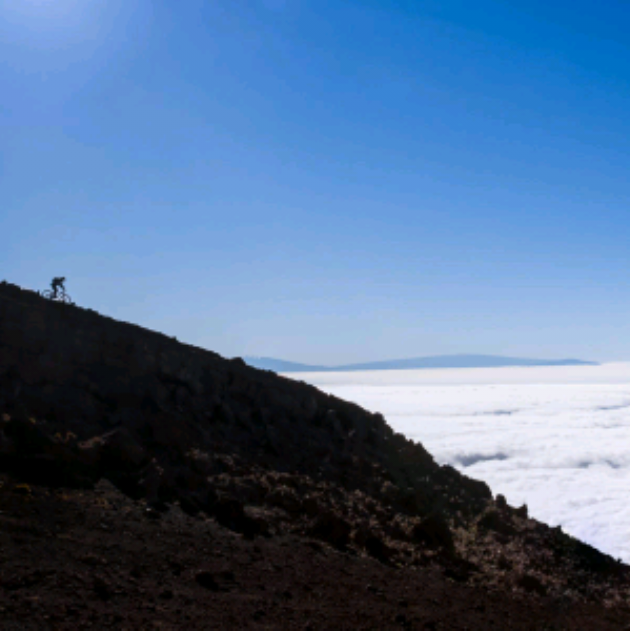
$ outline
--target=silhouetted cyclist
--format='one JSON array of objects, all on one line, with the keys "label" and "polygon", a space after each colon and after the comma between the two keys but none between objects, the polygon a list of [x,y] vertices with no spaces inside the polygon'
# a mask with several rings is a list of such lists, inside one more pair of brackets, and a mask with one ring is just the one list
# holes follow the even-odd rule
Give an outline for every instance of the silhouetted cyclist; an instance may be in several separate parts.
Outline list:
[{"label": "silhouetted cyclist", "polygon": [[53,292],[53,299],[57,298],[60,288],[62,292],[65,293],[65,288],[64,284],[66,279],[65,277],[54,277],[51,283],[51,287]]}]

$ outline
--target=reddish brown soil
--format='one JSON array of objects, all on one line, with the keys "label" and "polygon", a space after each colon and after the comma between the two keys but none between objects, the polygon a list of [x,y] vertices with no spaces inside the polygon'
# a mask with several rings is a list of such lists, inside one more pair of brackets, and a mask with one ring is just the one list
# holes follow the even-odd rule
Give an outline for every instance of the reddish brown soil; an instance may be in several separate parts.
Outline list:
[{"label": "reddish brown soil", "polygon": [[624,629],[630,622],[629,608],[607,609],[566,599],[482,589],[451,581],[438,569],[392,568],[366,556],[340,552],[317,540],[294,536],[258,537],[249,540],[205,517],[190,517],[174,507],[161,516],[146,508],[144,502],[131,500],[104,481],[94,490],[54,490],[22,484],[2,475],[0,491],[0,617],[2,630],[110,628],[119,629],[460,629]]}]

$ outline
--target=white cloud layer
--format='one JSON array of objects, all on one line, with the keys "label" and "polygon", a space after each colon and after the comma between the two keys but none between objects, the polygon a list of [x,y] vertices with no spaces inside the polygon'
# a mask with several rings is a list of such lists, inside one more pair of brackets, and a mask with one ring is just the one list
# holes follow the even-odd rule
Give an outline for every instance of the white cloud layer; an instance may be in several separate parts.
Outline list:
[{"label": "white cloud layer", "polygon": [[370,410],[381,412],[394,429],[423,444],[439,463],[449,463],[471,477],[487,481],[494,494],[503,493],[512,505],[527,504],[532,516],[551,525],[561,525],[565,531],[609,554],[630,561],[630,362],[598,366],[348,372],[344,373],[306,373],[287,375],[305,381],[341,398],[353,401]]}]

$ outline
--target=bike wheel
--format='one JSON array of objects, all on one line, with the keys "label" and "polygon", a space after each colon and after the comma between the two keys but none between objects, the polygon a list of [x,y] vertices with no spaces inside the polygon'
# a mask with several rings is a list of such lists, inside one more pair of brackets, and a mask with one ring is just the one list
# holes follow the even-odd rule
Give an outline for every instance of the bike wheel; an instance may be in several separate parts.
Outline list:
[{"label": "bike wheel", "polygon": [[64,292],[63,294],[59,295],[58,300],[66,304],[74,304],[71,299],[69,295]]},{"label": "bike wheel", "polygon": [[42,296],[47,299],[52,299],[56,296],[54,296],[54,292],[51,290],[45,290],[42,292]]}]

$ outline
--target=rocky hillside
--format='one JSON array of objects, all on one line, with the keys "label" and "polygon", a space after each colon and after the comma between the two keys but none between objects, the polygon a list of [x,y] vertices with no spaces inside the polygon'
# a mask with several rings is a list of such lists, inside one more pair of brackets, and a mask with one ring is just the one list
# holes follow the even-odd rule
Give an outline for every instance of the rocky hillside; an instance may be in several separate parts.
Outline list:
[{"label": "rocky hillside", "polygon": [[[4,283],[0,287],[0,465],[11,488],[73,489],[84,498],[106,480],[151,520],[163,521],[175,510],[184,512],[196,524],[208,522],[253,542],[292,537],[291,541],[312,541],[350,559],[370,559],[384,568],[405,572],[438,572],[447,580],[478,589],[493,589],[530,598],[592,604],[625,615],[630,585],[628,567],[561,532],[529,519],[526,507],[511,508],[502,497],[493,498],[487,484],[465,477],[449,466],[439,466],[421,445],[393,432],[382,417],[323,393],[314,388],[177,341],[146,329],[107,318],[88,310],[43,299],[38,294]],[[11,579],[0,575],[0,586]]]}]

